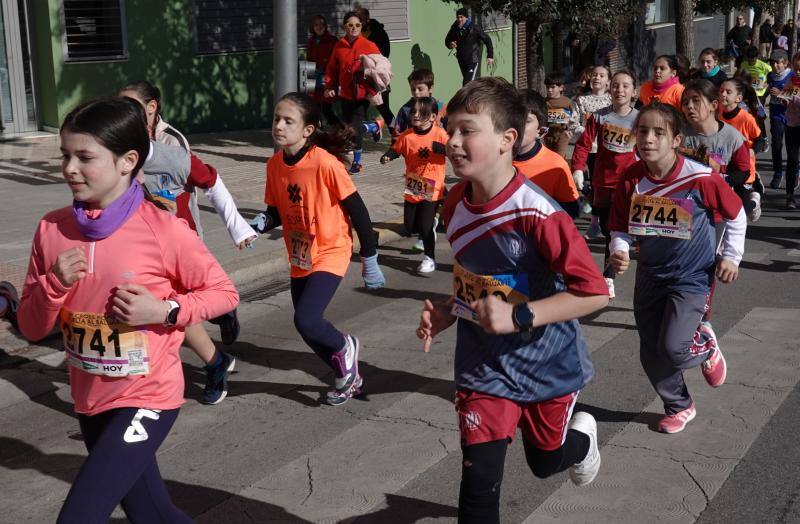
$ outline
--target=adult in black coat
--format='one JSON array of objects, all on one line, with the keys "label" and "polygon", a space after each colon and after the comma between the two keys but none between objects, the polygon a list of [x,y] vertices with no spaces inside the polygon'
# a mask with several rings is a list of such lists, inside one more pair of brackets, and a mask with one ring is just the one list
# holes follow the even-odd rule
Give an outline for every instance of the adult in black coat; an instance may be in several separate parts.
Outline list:
[{"label": "adult in black coat", "polygon": [[459,8],[457,12],[456,20],[452,25],[445,38],[445,46],[451,49],[456,49],[456,55],[462,74],[462,86],[476,77],[477,67],[480,60],[481,52],[480,44],[483,43],[487,49],[487,65],[494,64],[492,40],[481,28],[476,26],[465,8]]}]

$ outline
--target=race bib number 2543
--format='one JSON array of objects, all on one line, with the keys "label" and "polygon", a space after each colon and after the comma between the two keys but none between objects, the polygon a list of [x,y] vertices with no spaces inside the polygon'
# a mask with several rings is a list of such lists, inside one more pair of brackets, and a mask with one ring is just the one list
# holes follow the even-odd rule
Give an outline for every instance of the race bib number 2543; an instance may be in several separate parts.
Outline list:
[{"label": "race bib number 2543", "polygon": [[454,299],[451,311],[453,315],[473,322],[477,322],[477,315],[470,305],[473,301],[493,295],[508,303],[515,304],[529,301],[528,275],[524,273],[495,275],[477,275],[465,269],[459,264],[455,264],[453,271],[453,289]]}]

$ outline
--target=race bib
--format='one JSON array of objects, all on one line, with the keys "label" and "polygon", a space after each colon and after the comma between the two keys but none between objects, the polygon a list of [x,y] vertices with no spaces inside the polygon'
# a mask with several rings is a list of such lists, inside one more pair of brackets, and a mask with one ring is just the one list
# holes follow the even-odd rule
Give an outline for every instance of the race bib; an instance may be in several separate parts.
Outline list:
[{"label": "race bib", "polygon": [[312,269],[311,247],[313,243],[315,236],[305,231],[299,230],[292,230],[288,232],[290,242],[289,247],[289,254],[290,264],[301,269],[306,270]]},{"label": "race bib", "polygon": [[405,187],[404,194],[420,198],[429,201],[433,201],[433,197],[436,186],[436,181],[433,179],[423,177],[414,173],[407,173],[405,177]]},{"label": "race bib", "polygon": [[146,375],[149,371],[148,344],[146,331],[137,329],[106,315],[93,313],[72,312],[62,308],[61,315],[61,330],[68,363],[76,368],[92,374],[113,377],[122,377],[130,375]]},{"label": "race bib", "polygon": [[516,305],[516,304],[529,301],[528,275],[524,273],[512,274],[484,275],[477,275],[463,268],[460,264],[456,263],[453,270],[453,289],[454,299],[451,311],[452,315],[477,323],[477,316],[475,312],[469,305],[472,301],[494,295],[506,302]]},{"label": "race bib", "polygon": [[547,120],[549,124],[568,124],[571,115],[571,111],[563,108],[558,109],[547,109]]},{"label": "race bib", "polygon": [[691,199],[679,199],[635,194],[632,198],[630,209],[628,233],[632,235],[649,236],[661,236],[682,239],[691,239],[692,217],[695,202]]},{"label": "race bib", "polygon": [[604,147],[610,151],[618,153],[626,153],[632,151],[635,140],[631,129],[625,128],[612,124],[603,124],[603,134],[602,138]]},{"label": "race bib", "polygon": [[791,85],[784,88],[778,96],[779,97],[787,100],[791,100],[795,96],[800,96],[800,86]]}]

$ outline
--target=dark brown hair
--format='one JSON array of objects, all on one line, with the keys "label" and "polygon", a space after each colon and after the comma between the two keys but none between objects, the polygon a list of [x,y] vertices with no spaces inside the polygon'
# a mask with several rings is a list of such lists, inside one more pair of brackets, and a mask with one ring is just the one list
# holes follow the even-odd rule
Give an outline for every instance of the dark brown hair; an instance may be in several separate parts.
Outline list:
[{"label": "dark brown hair", "polygon": [[527,113],[516,88],[506,80],[500,77],[482,77],[472,81],[457,91],[447,105],[447,111],[449,115],[461,111],[472,114],[488,114],[492,121],[495,133],[502,133],[509,129],[514,129],[517,133],[517,138],[512,151],[513,155],[517,154],[523,136]]},{"label": "dark brown hair", "polygon": [[328,131],[322,131],[321,124],[321,110],[318,102],[306,93],[292,92],[286,94],[279,99],[275,105],[283,101],[289,101],[295,105],[303,118],[303,125],[313,125],[315,130],[307,140],[308,143],[320,147],[337,156],[354,149],[355,145],[356,130],[344,125],[339,125]]},{"label": "dark brown hair", "polygon": [[676,108],[670,104],[666,104],[659,102],[653,102],[640,109],[633,126],[634,130],[638,128],[639,123],[643,116],[652,112],[656,112],[660,114],[668,124],[673,136],[683,133],[685,126],[685,121],[681,112]]},{"label": "dark brown hair", "polygon": [[434,73],[429,69],[423,68],[415,69],[407,78],[410,85],[421,84],[425,84],[429,89],[433,87],[434,83]]},{"label": "dark brown hair", "polygon": [[687,82],[681,98],[681,104],[682,106],[687,96],[687,93],[691,92],[699,94],[710,102],[719,99],[719,90],[710,80],[704,79],[694,79]]}]

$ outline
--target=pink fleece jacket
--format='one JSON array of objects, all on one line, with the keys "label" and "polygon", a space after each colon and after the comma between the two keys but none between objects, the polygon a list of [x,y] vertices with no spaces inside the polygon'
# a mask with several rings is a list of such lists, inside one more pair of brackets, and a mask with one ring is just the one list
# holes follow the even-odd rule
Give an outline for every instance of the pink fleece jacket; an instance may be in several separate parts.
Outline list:
[{"label": "pink fleece jacket", "polygon": [[[106,343],[105,356],[114,355],[108,329],[104,334],[105,339],[90,340],[91,332],[81,341],[76,334],[64,337],[68,357],[71,389],[77,413],[91,415],[122,407],[143,407],[153,409],[175,409],[183,403],[184,381],[179,353],[184,327],[218,316],[235,308],[240,300],[231,281],[197,235],[182,221],[144,201],[129,219],[112,235],[99,241],[91,241],[80,234],[71,206],[48,213],[40,222],[34,237],[30,262],[18,313],[19,327],[25,337],[34,341],[46,337],[60,317],[63,327],[65,315],[73,314],[75,318],[90,318],[99,325],[116,321],[107,314],[116,286],[125,283],[144,285],[156,298],[174,300],[181,305],[176,328],[159,324],[136,327],[121,326],[120,332],[135,332],[140,344],[146,343],[147,374],[112,376],[89,373],[73,362],[75,358],[87,360],[89,344]],[[85,251],[89,266],[88,274],[69,288],[63,286],[51,269],[59,253],[78,246]]]}]

